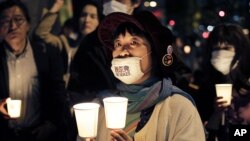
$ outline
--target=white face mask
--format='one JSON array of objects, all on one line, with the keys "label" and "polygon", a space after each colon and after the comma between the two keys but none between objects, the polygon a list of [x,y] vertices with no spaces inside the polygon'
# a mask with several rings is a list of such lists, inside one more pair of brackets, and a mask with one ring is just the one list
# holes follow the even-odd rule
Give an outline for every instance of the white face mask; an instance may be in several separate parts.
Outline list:
[{"label": "white face mask", "polygon": [[[151,54],[151,52],[147,53],[147,54],[140,58],[141,57],[135,57],[119,58],[115,58],[112,60],[112,64],[111,69],[115,77],[121,81],[127,84],[131,84],[135,82],[141,78],[142,78],[144,74],[141,69],[141,66],[140,61],[146,56],[150,54]],[[148,72],[151,68],[146,71]]]},{"label": "white face mask", "polygon": [[141,70],[141,67],[140,62],[141,58],[137,57],[129,57],[125,58],[115,58],[112,60],[112,64],[111,69],[115,77],[121,81],[127,84],[131,84],[140,79],[144,74]]},{"label": "white face mask", "polygon": [[128,10],[126,5],[122,3],[112,0],[108,2],[103,5],[103,14],[106,15],[107,15],[114,12],[119,12],[126,13],[127,15]]},{"label": "white face mask", "polygon": [[235,52],[224,50],[220,50],[218,51],[213,51],[212,54],[211,63],[214,67],[215,69],[219,71],[223,74],[225,75],[229,74],[230,68],[231,63],[235,54]]}]

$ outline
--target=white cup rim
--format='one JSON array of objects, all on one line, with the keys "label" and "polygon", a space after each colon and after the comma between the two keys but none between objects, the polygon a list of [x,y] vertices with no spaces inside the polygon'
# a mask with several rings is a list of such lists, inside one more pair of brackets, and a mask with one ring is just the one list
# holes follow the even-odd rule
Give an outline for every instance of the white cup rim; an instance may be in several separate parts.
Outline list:
[{"label": "white cup rim", "polygon": [[111,97],[107,97],[103,99],[103,102],[109,102],[116,103],[123,102],[127,102],[128,100],[129,99],[125,97],[113,96]]},{"label": "white cup rim", "polygon": [[232,84],[230,83],[223,83],[219,84],[215,84],[215,86],[232,86]]},{"label": "white cup rim", "polygon": [[6,101],[7,105],[9,102],[13,102],[11,103],[16,102],[20,102],[21,104],[22,100],[20,99],[12,99],[8,98]]},{"label": "white cup rim", "polygon": [[73,109],[80,110],[86,110],[91,109],[95,109],[100,107],[100,104],[96,103],[92,102],[94,103],[90,103],[84,102],[86,103],[80,103],[73,105]]},{"label": "white cup rim", "polygon": [[20,101],[22,100],[16,99],[11,99],[11,101]]}]

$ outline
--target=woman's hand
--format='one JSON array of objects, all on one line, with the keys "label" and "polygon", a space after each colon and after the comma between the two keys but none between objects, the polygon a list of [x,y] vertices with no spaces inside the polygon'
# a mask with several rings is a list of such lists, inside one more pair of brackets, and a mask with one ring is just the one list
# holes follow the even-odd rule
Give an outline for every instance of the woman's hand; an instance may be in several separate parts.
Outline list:
[{"label": "woman's hand", "polygon": [[115,130],[111,130],[112,141],[133,141],[133,139],[122,130],[120,129],[113,129]]},{"label": "woman's hand", "polygon": [[224,105],[228,102],[227,101],[223,101],[222,98],[224,97],[216,97],[215,103],[215,107],[216,111],[220,112],[226,110],[229,105]]},{"label": "woman's hand", "polygon": [[10,117],[7,111],[5,105],[6,107],[7,101],[6,103],[6,99],[1,99],[0,102],[0,115],[1,115],[6,119],[10,119]]}]

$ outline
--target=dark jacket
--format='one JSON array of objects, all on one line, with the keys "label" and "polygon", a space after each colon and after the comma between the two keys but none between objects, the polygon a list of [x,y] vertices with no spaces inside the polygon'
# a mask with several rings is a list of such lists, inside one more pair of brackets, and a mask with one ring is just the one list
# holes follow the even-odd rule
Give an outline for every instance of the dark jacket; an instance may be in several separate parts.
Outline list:
[{"label": "dark jacket", "polygon": [[96,94],[100,91],[106,89],[111,89],[115,87],[114,78],[113,74],[110,68],[110,62],[112,62],[106,59],[111,57],[109,53],[108,55],[107,53],[102,45],[99,40],[96,31],[95,31],[85,37],[81,43],[79,48],[75,55],[75,57],[71,65],[71,76],[69,81],[68,88],[69,91],[78,93],[83,96],[83,99],[77,99],[73,96],[72,100],[71,98],[73,104],[78,102],[87,101],[91,100],[96,97]]},{"label": "dark jacket", "polygon": [[[67,97],[64,84],[63,77],[63,73],[61,57],[58,49],[54,48],[55,47],[50,47],[44,44],[39,44],[31,43],[32,48],[35,62],[38,73],[39,78],[41,101],[40,100],[41,106],[41,115],[42,123],[38,126],[42,127],[46,123],[53,123],[50,125],[55,125],[56,129],[56,133],[61,132],[64,136],[66,131],[61,129],[65,129],[66,125],[66,121],[69,117]],[[3,99],[9,97],[9,88],[8,83],[9,85],[8,71],[5,50],[2,42],[0,45],[0,99]],[[8,122],[0,115],[0,129],[1,135],[8,130]],[[65,137],[62,138],[66,139]],[[2,141],[2,136],[1,139]]]}]

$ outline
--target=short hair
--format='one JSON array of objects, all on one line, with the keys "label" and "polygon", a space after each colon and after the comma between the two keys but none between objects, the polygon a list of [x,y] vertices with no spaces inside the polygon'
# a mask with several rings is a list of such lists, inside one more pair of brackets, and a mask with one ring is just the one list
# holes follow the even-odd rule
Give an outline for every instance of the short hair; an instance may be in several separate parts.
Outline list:
[{"label": "short hair", "polygon": [[7,0],[0,3],[0,13],[1,15],[3,11],[14,6],[15,6],[19,7],[22,11],[25,17],[29,24],[31,21],[31,19],[29,14],[28,9],[23,3],[18,0]]},{"label": "short hair", "polygon": [[121,33],[124,36],[126,33],[126,31],[132,35],[134,35],[146,38],[147,40],[151,41],[151,39],[149,39],[149,35],[146,35],[147,33],[143,31],[138,27],[134,24],[130,22],[127,22],[120,24],[115,31],[113,35],[113,39],[116,39]]}]

